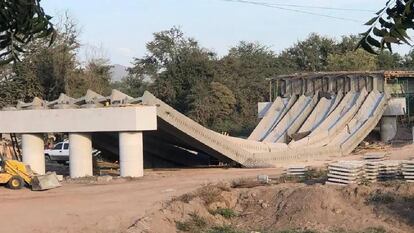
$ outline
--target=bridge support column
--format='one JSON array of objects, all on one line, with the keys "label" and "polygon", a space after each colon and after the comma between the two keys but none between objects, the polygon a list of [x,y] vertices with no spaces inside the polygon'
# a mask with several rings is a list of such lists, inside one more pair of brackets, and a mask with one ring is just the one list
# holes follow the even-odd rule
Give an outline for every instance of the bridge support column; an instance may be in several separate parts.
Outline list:
[{"label": "bridge support column", "polygon": [[358,79],[354,77],[351,77],[350,80],[350,91],[360,91],[359,88]]},{"label": "bridge support column", "polygon": [[88,176],[92,176],[93,174],[92,148],[91,134],[87,133],[69,133],[69,156],[70,178],[76,178]]},{"label": "bridge support column", "polygon": [[142,132],[119,132],[119,145],[120,167],[120,175],[123,177],[143,177],[143,139]]},{"label": "bridge support column", "polygon": [[379,88],[379,81],[378,79],[380,78],[376,77],[373,77],[372,80],[372,89],[375,90],[380,91]]},{"label": "bridge support column", "polygon": [[381,141],[386,142],[388,142],[394,138],[397,132],[397,127],[396,116],[383,116],[381,120],[381,125],[380,129]]},{"label": "bridge support column", "polygon": [[45,163],[44,148],[44,144],[43,135],[41,134],[22,134],[22,144],[23,162],[29,165],[34,172],[40,174],[45,174]]}]

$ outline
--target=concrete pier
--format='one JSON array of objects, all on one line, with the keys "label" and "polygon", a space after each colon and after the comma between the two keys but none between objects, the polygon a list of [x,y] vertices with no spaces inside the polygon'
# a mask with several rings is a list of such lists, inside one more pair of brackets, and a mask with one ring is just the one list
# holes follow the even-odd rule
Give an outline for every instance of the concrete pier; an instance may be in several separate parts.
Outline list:
[{"label": "concrete pier", "polygon": [[123,177],[143,177],[143,143],[142,132],[119,132],[119,145],[120,167],[120,175]]},{"label": "concrete pier", "polygon": [[43,135],[41,134],[22,134],[22,144],[23,162],[29,165],[34,172],[40,174],[45,174],[45,165],[44,146]]},{"label": "concrete pier", "polygon": [[397,132],[397,125],[396,116],[383,116],[381,120],[381,127],[380,129],[381,141],[386,142],[388,142],[394,138]]},{"label": "concrete pier", "polygon": [[76,178],[88,176],[92,176],[93,174],[92,148],[91,134],[87,133],[69,133],[69,150],[70,178]]}]

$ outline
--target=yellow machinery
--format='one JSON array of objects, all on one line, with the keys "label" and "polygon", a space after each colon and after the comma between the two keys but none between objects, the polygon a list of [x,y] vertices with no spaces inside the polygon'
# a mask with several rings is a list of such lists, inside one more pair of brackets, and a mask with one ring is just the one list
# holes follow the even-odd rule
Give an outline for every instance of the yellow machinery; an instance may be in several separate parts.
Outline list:
[{"label": "yellow machinery", "polygon": [[0,165],[0,184],[6,184],[9,188],[14,189],[20,189],[26,185],[24,184],[31,186],[32,190],[40,191],[41,190],[45,190],[61,186],[57,178],[55,173],[51,173],[44,175],[37,175],[31,170],[30,166],[16,160],[10,160],[1,158]]}]

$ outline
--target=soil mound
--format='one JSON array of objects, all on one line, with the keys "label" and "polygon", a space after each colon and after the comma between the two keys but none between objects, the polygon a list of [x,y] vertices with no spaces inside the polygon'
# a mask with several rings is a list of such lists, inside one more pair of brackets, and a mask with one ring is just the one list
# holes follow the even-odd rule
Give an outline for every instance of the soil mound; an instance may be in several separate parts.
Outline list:
[{"label": "soil mound", "polygon": [[295,229],[310,230],[317,232],[361,232],[365,229],[370,229],[374,232],[399,232],[410,233],[414,232],[414,185],[405,183],[393,183],[377,184],[369,186],[339,187],[318,184],[310,185],[295,183],[247,188],[231,188],[227,184],[209,185],[201,188],[195,192],[178,197],[165,204],[163,208],[154,212],[139,220],[129,228],[128,232],[248,232],[272,232]]}]

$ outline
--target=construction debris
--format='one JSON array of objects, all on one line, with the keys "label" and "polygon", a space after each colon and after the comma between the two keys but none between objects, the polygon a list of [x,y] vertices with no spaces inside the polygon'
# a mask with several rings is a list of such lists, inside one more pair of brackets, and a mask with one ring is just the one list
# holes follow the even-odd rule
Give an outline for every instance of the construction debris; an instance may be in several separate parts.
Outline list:
[{"label": "construction debris", "polygon": [[257,181],[261,182],[262,183],[267,184],[271,181],[270,180],[268,175],[258,175],[257,177]]},{"label": "construction debris", "polygon": [[55,172],[49,172],[44,175],[39,175],[33,176],[31,184],[33,192],[34,191],[39,191],[51,189],[58,187],[62,186],[61,185],[59,182],[59,180]]}]

